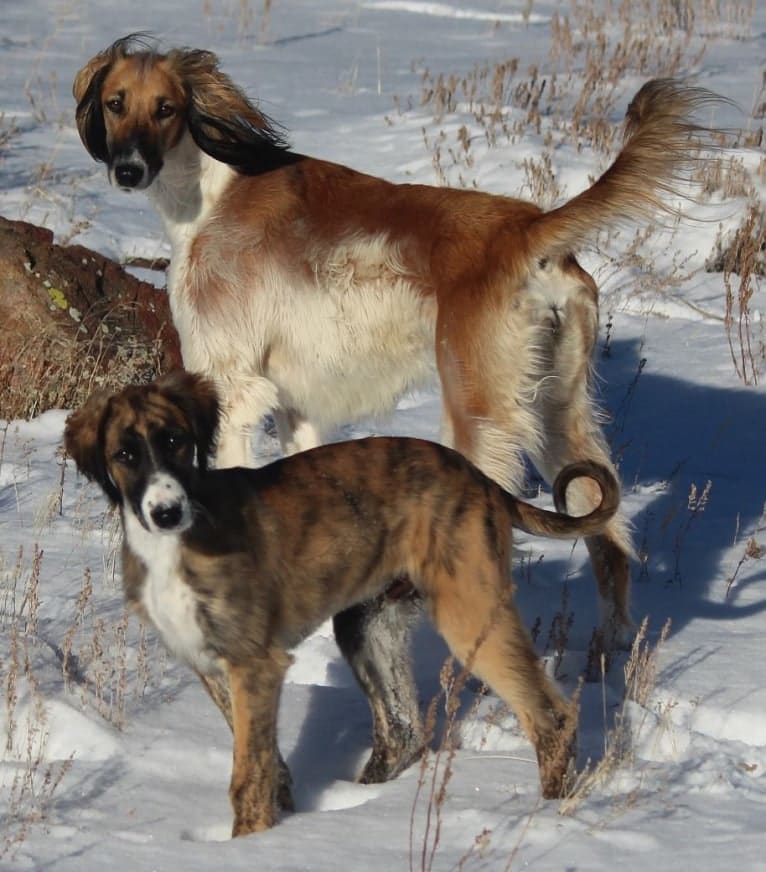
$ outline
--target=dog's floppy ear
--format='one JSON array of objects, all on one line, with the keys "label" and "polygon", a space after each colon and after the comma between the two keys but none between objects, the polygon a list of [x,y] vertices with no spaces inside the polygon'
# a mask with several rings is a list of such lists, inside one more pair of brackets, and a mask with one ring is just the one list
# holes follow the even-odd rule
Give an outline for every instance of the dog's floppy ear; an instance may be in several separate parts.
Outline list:
[{"label": "dog's floppy ear", "polygon": [[197,457],[199,468],[203,472],[207,469],[208,461],[215,448],[215,439],[219,420],[220,408],[217,390],[213,382],[199,374],[178,370],[161,377],[155,382],[155,387],[172,402],[183,410],[191,423],[197,449]]},{"label": "dog's floppy ear", "polygon": [[152,46],[150,35],[143,33],[133,33],[117,40],[110,46],[87,62],[76,75],[73,85],[73,95],[77,103],[76,120],[79,134],[83,143],[93,158],[98,161],[107,162],[109,158],[101,99],[101,92],[104,80],[111,67],[117,59],[126,57],[137,48],[151,50]]},{"label": "dog's floppy ear", "polygon": [[297,156],[289,151],[287,142],[278,126],[254,106],[228,76],[219,69],[217,56],[210,51],[190,49],[176,49],[167,53],[168,60],[181,77],[187,92],[187,126],[197,146],[209,155],[246,173],[264,172],[297,160]]},{"label": "dog's floppy ear", "polygon": [[115,58],[115,46],[112,46],[91,59],[76,75],[73,86],[73,94],[77,102],[76,113],[76,123],[80,137],[87,150],[95,160],[104,162],[108,161],[108,150],[106,140],[106,133],[101,102],[101,89],[105,78]]},{"label": "dog's floppy ear", "polygon": [[120,494],[109,477],[104,454],[104,431],[110,408],[111,394],[105,390],[94,393],[80,409],[74,412],[67,418],[64,435],[64,446],[68,455],[73,458],[79,470],[89,479],[96,482],[100,485],[111,502],[115,504],[120,501]]}]

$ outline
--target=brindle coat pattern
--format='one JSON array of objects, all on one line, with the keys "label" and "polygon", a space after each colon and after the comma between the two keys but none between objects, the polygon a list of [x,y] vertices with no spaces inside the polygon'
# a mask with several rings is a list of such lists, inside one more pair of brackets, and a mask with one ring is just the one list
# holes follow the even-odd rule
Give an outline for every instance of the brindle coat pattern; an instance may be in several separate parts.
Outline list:
[{"label": "brindle coat pattern", "polygon": [[[513,603],[509,564],[513,524],[538,534],[572,537],[596,531],[615,514],[620,488],[609,469],[586,462],[567,467],[557,480],[554,492],[557,508],[564,508],[567,485],[577,477],[589,476],[603,493],[600,507],[580,519],[541,510],[513,498],[454,450],[416,439],[372,438],[328,445],[255,469],[233,468],[208,471],[206,464],[217,422],[217,399],[212,385],[198,376],[181,372],[112,396],[97,394],[66,421],[65,448],[83,473],[100,484],[125,519],[129,512],[141,518],[141,489],[157,470],[180,481],[194,513],[190,526],[181,532],[177,574],[192,593],[209,669],[193,663],[234,730],[234,757],[230,791],[234,814],[233,835],[265,829],[274,824],[278,807],[290,807],[289,777],[277,749],[276,722],[280,692],[292,649],[327,618],[384,592],[395,579],[408,578],[455,656],[512,706],[537,753],[544,797],[561,796],[572,751],[572,711],[541,667],[528,634]],[[122,554],[124,591],[128,603],[143,612],[142,590],[149,571],[125,537]]]}]

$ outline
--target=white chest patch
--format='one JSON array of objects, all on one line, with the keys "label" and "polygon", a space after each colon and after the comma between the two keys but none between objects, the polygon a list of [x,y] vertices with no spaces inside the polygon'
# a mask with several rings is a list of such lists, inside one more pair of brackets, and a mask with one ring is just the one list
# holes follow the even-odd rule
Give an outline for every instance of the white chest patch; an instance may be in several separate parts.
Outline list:
[{"label": "white chest patch", "polygon": [[141,594],[141,601],[153,625],[170,651],[176,656],[200,672],[208,674],[219,670],[218,659],[208,648],[198,620],[198,603],[193,591],[183,578],[180,571],[180,536],[169,533],[149,533],[140,523],[130,509],[126,507],[124,514],[125,537],[130,548],[146,567],[146,575]]}]

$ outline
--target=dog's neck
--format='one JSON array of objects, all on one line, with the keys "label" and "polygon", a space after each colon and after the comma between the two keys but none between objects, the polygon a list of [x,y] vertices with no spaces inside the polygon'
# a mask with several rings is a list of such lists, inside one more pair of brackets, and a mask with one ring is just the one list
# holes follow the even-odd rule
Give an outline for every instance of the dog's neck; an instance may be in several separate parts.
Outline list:
[{"label": "dog's neck", "polygon": [[196,235],[199,229],[207,219],[222,194],[236,173],[231,167],[209,156],[197,146],[187,129],[178,144],[165,155],[162,169],[147,192],[161,215],[174,250]]},{"label": "dog's neck", "polygon": [[122,515],[125,543],[142,568],[137,570],[135,562],[123,562],[125,592],[128,600],[141,608],[172,652],[199,672],[205,674],[217,673],[222,668],[217,656],[210,648],[200,621],[200,600],[185,575],[182,563],[183,541],[180,535],[153,533],[146,530],[129,506],[123,504]]},{"label": "dog's neck", "polygon": [[165,569],[170,569],[170,564],[178,561],[180,545],[180,534],[166,534],[150,532],[141,522],[131,507],[124,502],[121,507],[121,512],[126,543],[133,553],[148,567],[156,567],[161,564]]}]

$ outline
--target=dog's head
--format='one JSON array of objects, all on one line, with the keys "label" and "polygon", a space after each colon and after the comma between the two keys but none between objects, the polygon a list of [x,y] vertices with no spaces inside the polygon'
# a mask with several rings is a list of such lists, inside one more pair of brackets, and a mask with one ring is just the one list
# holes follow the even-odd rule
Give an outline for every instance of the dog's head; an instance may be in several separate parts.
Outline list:
[{"label": "dog's head", "polygon": [[175,49],[163,54],[157,51],[155,42],[144,34],[132,34],[120,39],[88,61],[75,77],[73,92],[77,104],[76,120],[81,139],[93,158],[107,164],[111,183],[125,189],[144,189],[150,186],[162,169],[167,153],[178,145],[187,129],[199,148],[215,158],[247,172],[261,172],[288,160],[287,145],[273,123],[254,107],[226,75],[219,70],[217,57],[207,50]]},{"label": "dog's head", "polygon": [[146,386],[129,386],[119,393],[98,392],[91,397],[82,408],[70,415],[66,424],[64,441],[66,450],[82,473],[101,486],[112,503],[128,507],[149,532],[181,532],[192,524],[192,509],[188,489],[195,476],[205,472],[213,447],[219,412],[217,395],[213,384],[199,375],[175,371]]}]

